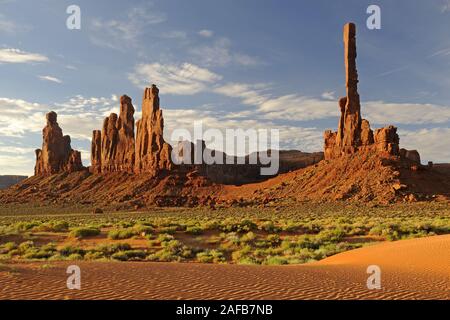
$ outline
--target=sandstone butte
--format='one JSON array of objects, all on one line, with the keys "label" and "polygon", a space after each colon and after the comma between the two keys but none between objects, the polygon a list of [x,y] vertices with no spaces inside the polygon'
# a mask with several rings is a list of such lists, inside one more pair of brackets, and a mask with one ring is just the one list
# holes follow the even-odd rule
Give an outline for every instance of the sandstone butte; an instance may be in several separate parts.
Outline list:
[{"label": "sandstone butte", "polygon": [[[280,174],[276,177],[258,177],[260,165],[197,165],[175,164],[171,158],[172,146],[164,140],[164,118],[160,106],[159,89],[154,85],[145,89],[142,102],[142,118],[135,123],[132,99],[125,95],[120,98],[120,110],[119,115],[113,113],[104,120],[102,130],[92,131],[91,165],[88,169],[82,166],[80,153],[70,147],[70,137],[63,135],[54,112],[47,113],[47,125],[43,131],[43,148],[36,151],[36,161],[35,176],[25,180],[17,185],[0,192],[0,204],[20,201],[75,202],[104,205],[114,204],[119,208],[159,205],[165,206],[194,205],[223,203],[259,205],[285,199],[323,201],[349,200],[382,202],[450,199],[450,171],[444,166],[421,166],[419,153],[415,150],[400,149],[397,127],[389,126],[372,131],[368,120],[362,118],[360,98],[358,92],[358,74],[356,64],[356,27],[353,23],[345,24],[343,34],[346,95],[337,102],[341,112],[337,132],[329,130],[324,133],[324,153],[309,154],[293,151],[280,151]],[[193,158],[196,146],[202,151],[206,148],[204,141],[198,141],[197,145],[184,141],[175,146],[179,157]],[[191,147],[190,156],[187,146]]]}]

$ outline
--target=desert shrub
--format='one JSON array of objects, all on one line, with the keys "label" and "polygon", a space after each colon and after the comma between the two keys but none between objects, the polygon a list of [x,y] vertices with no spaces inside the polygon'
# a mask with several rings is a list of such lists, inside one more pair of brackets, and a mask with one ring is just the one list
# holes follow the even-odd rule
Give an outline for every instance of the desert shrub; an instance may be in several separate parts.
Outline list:
[{"label": "desert shrub", "polygon": [[140,223],[133,226],[132,229],[135,234],[135,235],[139,235],[143,234],[148,235],[154,232],[154,228],[151,226]]},{"label": "desert shrub", "polygon": [[244,243],[247,243],[252,242],[256,239],[256,235],[251,231],[247,233],[241,237],[241,241]]},{"label": "desert shrub", "polygon": [[224,232],[235,232],[240,233],[252,231],[257,229],[257,225],[253,222],[250,220],[246,219],[242,221],[238,222],[233,219],[227,219],[221,223],[219,227],[220,230]]},{"label": "desert shrub", "polygon": [[232,252],[231,257],[233,261],[238,261],[245,257],[249,256],[252,252],[252,250],[251,246],[247,245],[238,250]]},{"label": "desert shrub", "polygon": [[118,243],[116,244],[103,244],[94,249],[94,251],[101,252],[103,255],[108,257],[117,252],[122,251],[126,251],[131,250],[131,246],[127,243]]},{"label": "desert shrub", "polygon": [[268,233],[276,233],[280,231],[281,229],[275,225],[272,221],[265,221],[260,227],[260,229],[267,232]]},{"label": "desert shrub", "polygon": [[26,241],[19,244],[19,245],[17,249],[18,250],[20,254],[24,254],[26,251],[31,249],[34,248],[34,242],[32,241]]},{"label": "desert shrub", "polygon": [[145,251],[141,250],[129,250],[125,251],[121,251],[114,253],[111,257],[112,259],[122,261],[127,261],[134,260],[132,261],[140,260],[144,259],[147,255]]},{"label": "desert shrub", "polygon": [[66,260],[77,261],[83,260],[83,256],[80,254],[75,253],[70,255],[66,258],[68,259]]},{"label": "desert shrub", "polygon": [[197,253],[196,257],[198,262],[205,263],[218,263],[225,262],[226,260],[224,255],[221,251],[217,250],[208,250],[201,252]]},{"label": "desert shrub", "polygon": [[260,263],[253,257],[249,256],[247,256],[240,258],[237,262],[238,264],[247,265],[256,265]]},{"label": "desert shrub", "polygon": [[15,231],[22,232],[30,230],[40,225],[41,223],[39,222],[34,221],[30,222],[19,222],[14,225],[13,228]]},{"label": "desert shrub", "polygon": [[342,240],[345,236],[346,235],[345,231],[339,228],[334,229],[321,231],[317,236],[317,239],[323,243],[328,242],[338,242]]},{"label": "desert shrub", "polygon": [[59,250],[59,253],[61,256],[68,257],[73,254],[78,254],[83,256],[85,254],[85,250],[81,248],[75,247],[69,245],[64,247]]},{"label": "desert shrub", "polygon": [[178,231],[179,227],[177,226],[170,226],[166,227],[163,227],[159,229],[159,232],[162,233],[167,234],[171,234],[171,235],[176,233]]},{"label": "desert shrub", "polygon": [[118,229],[110,230],[108,233],[108,238],[109,238],[113,240],[120,240],[132,238],[135,234],[135,232],[130,228],[126,228],[128,229]]},{"label": "desert shrub", "polygon": [[173,261],[182,261],[191,258],[193,255],[193,251],[188,247],[184,245],[178,240],[171,240],[169,241],[160,242],[163,248],[155,253],[148,256],[147,259],[151,261],[164,261],[168,262]]},{"label": "desert shrub", "polygon": [[51,221],[39,225],[33,228],[34,231],[51,232],[65,232],[69,230],[69,224],[65,221]]},{"label": "desert shrub", "polygon": [[174,240],[174,237],[172,235],[168,234],[159,234],[157,238],[158,241],[162,243],[162,242],[166,242]]},{"label": "desert shrub", "polygon": [[1,245],[0,248],[0,254],[6,254],[13,250],[17,249],[17,244],[14,242],[8,242],[6,243]]},{"label": "desert shrub", "polygon": [[284,265],[289,264],[289,260],[287,258],[278,256],[268,256],[263,262],[263,264],[268,265]]},{"label": "desert shrub", "polygon": [[77,227],[79,228],[74,228],[70,233],[70,235],[79,239],[96,236],[100,234],[100,230],[98,228],[90,227]]},{"label": "desert shrub", "polygon": [[190,226],[186,228],[186,233],[194,235],[199,235],[203,233],[203,229],[201,227],[197,226]]},{"label": "desert shrub", "polygon": [[267,236],[267,240],[270,244],[272,246],[277,246],[279,245],[281,240],[280,239],[280,238],[278,234],[271,234]]},{"label": "desert shrub", "polygon": [[104,253],[99,251],[90,251],[86,253],[84,257],[85,260],[97,260],[104,259],[105,257]]}]

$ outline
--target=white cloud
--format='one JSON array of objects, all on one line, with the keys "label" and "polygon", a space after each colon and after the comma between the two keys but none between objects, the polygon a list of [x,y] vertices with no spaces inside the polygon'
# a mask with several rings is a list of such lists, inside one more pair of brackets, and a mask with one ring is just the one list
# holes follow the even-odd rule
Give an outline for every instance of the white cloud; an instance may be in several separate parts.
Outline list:
[{"label": "white cloud", "polygon": [[42,76],[38,76],[39,79],[45,81],[53,82],[56,83],[61,84],[62,82],[61,80],[55,77],[46,75],[45,76],[41,75]]},{"label": "white cloud", "polygon": [[224,85],[216,88],[213,91],[219,94],[234,98],[240,98],[243,104],[250,105],[260,105],[266,101],[271,97],[265,92],[270,88],[268,84],[261,83],[257,84],[233,83],[228,83]]},{"label": "white cloud", "polygon": [[78,95],[65,102],[48,105],[33,103],[18,99],[0,98],[0,130],[0,137],[23,137],[28,133],[40,133],[45,125],[45,114],[52,110],[58,113],[58,121],[64,132],[74,138],[89,140],[94,129],[101,127],[103,118],[113,111],[118,112],[119,108],[116,95],[109,98],[103,97],[95,98],[97,97],[88,98]]},{"label": "white cloud", "polygon": [[0,146],[0,153],[6,153],[18,155],[18,154],[21,155],[33,153],[36,148],[31,148],[12,146]]},{"label": "white cloud", "polygon": [[212,37],[214,34],[214,32],[210,30],[204,29],[198,32],[199,35],[203,37],[208,38]]},{"label": "white cloud", "polygon": [[152,83],[156,83],[164,94],[191,95],[207,90],[208,86],[222,79],[222,77],[204,68],[188,63],[178,64],[165,64],[154,63],[152,64],[141,64],[136,66],[133,73],[129,74],[129,78],[134,84],[140,88],[143,88]]},{"label": "white cloud", "polygon": [[421,155],[422,164],[428,161],[432,161],[436,163],[446,163],[450,162],[450,128],[433,128],[429,129],[409,130],[399,130],[401,148],[412,149],[418,150]]},{"label": "white cloud", "polygon": [[40,54],[35,53],[31,53],[12,48],[7,48],[5,49],[0,49],[0,63],[25,63],[42,62],[46,62],[50,60],[45,56]]},{"label": "white cloud", "polygon": [[333,91],[329,91],[322,93],[321,98],[325,100],[330,100],[335,101],[337,100],[335,96],[335,92]]},{"label": "white cloud", "polygon": [[138,46],[138,38],[141,37],[150,26],[166,21],[166,15],[151,9],[147,6],[143,6],[141,7],[135,7],[129,10],[124,18],[119,20],[114,20],[93,19],[90,26],[90,39],[93,44],[122,51],[129,50],[129,46]]},{"label": "white cloud", "polygon": [[197,61],[203,65],[208,66],[225,66],[231,64],[236,64],[246,66],[253,66],[261,64],[261,62],[258,58],[249,56],[245,54],[232,52],[231,43],[229,39],[225,38],[221,38],[216,40],[210,45],[201,45],[191,48],[189,52]]},{"label": "white cloud", "polygon": [[6,155],[0,154],[0,175],[21,175],[25,174],[32,175],[32,169],[34,165],[34,157],[30,156]]},{"label": "white cloud", "polygon": [[440,124],[450,122],[450,106],[444,106],[432,104],[397,103],[390,103],[382,101],[370,101],[362,103],[362,112],[364,117],[374,124],[380,124],[384,125],[389,124]]},{"label": "white cloud", "polygon": [[[166,140],[175,145],[177,141],[171,140],[171,134],[174,129],[187,129],[191,134],[191,139],[194,140],[193,127],[195,121],[202,121],[203,132],[209,129],[218,129],[225,135],[225,129],[241,129],[245,130],[250,129],[278,129],[280,134],[280,148],[285,149],[294,149],[309,152],[320,151],[322,148],[322,139],[323,133],[320,129],[313,127],[308,127],[304,128],[278,124],[269,120],[251,119],[242,119],[230,117],[228,112],[220,111],[209,111],[194,109],[164,109],[165,129],[164,135]],[[207,147],[216,149],[220,151],[225,151],[226,145],[210,144],[207,143]],[[250,146],[249,152],[253,152],[258,150],[258,146]]]},{"label": "white cloud", "polygon": [[445,0],[441,7],[441,12],[443,13],[450,12],[450,0]]}]

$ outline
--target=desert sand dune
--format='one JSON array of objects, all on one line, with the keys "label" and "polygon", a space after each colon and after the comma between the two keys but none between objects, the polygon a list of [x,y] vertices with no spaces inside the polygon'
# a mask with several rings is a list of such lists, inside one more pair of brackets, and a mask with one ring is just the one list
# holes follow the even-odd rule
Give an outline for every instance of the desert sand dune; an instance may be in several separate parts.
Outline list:
[{"label": "desert sand dune", "polygon": [[[45,266],[41,263],[18,264],[0,269],[0,298],[5,299],[450,299],[450,235],[379,244],[336,255],[322,261],[299,266],[257,266],[127,262],[60,262]],[[68,290],[66,286],[66,267],[71,264],[76,264],[80,266],[82,274],[82,290]],[[378,265],[382,270],[380,290],[368,290],[366,284],[368,276],[366,270],[368,265]]]}]

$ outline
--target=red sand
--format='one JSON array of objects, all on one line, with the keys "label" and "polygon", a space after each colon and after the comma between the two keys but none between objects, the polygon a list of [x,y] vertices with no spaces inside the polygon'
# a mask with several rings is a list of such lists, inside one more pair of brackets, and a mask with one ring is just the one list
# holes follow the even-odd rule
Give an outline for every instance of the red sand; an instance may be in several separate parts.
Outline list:
[{"label": "red sand", "polygon": [[[450,299],[450,235],[380,244],[340,254],[316,263],[293,266],[258,266],[128,262],[65,262],[51,263],[51,268],[41,263],[28,263],[11,266],[15,271],[5,271],[8,267],[0,268],[0,299],[7,299]],[[81,267],[82,277],[82,290],[68,290],[66,286],[66,267],[71,264],[76,264]],[[366,267],[375,264],[381,268],[381,290],[368,290],[366,286],[367,277]]]}]

